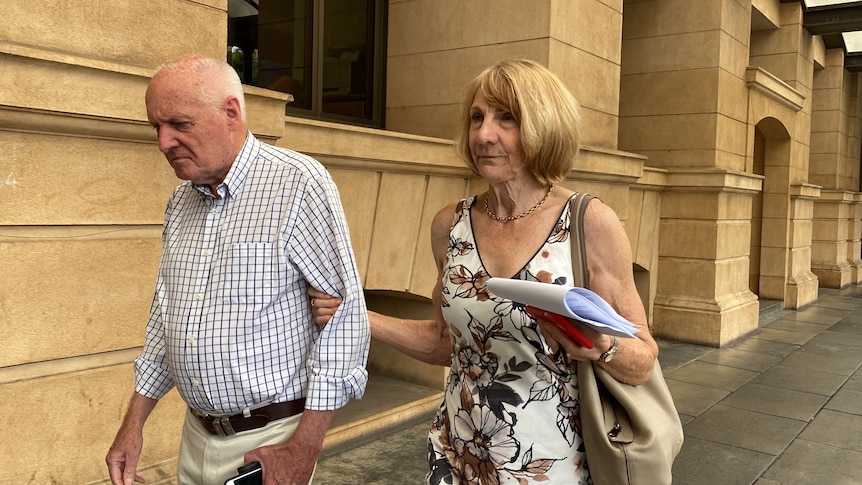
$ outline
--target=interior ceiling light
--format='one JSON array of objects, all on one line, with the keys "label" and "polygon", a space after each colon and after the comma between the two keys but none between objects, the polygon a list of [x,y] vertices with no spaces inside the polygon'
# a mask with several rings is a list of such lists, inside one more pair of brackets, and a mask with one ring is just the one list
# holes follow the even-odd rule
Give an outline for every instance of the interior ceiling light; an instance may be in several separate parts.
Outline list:
[{"label": "interior ceiling light", "polygon": [[862,31],[855,31],[851,32],[846,32],[842,33],[846,51],[849,54],[858,54],[862,53]]},{"label": "interior ceiling light", "polygon": [[804,4],[806,8],[813,8],[834,6],[847,4],[858,3],[861,1],[859,0],[803,0],[803,4]]}]

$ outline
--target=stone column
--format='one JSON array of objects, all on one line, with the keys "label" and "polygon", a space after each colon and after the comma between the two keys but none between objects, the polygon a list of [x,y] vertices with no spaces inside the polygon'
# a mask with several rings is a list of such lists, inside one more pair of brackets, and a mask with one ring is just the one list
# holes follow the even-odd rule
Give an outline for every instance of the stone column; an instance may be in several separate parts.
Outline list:
[{"label": "stone column", "polygon": [[657,336],[709,345],[721,346],[757,328],[758,299],[748,288],[752,196],[760,190],[761,177],[747,174],[748,92],[745,78],[749,49],[751,6],[718,0],[703,0],[694,2],[626,1],[625,6],[620,105],[620,149],[648,155],[648,165],[668,170],[668,187],[662,199],[657,291],[653,327]]},{"label": "stone column", "polygon": [[654,333],[661,337],[706,345],[722,346],[756,329],[758,322],[758,297],[748,290],[748,260],[752,195],[760,190],[761,177],[717,169],[677,169],[668,173],[669,189],[663,194],[659,248],[658,285],[654,306]]},{"label": "stone column", "polygon": [[850,216],[848,220],[848,250],[847,259],[850,266],[850,283],[858,283],[862,282],[862,194],[858,193],[854,193],[851,197],[849,212]]},{"label": "stone column", "polygon": [[817,277],[811,270],[811,253],[814,205],[820,194],[819,187],[808,184],[796,184],[791,186],[790,199],[790,228],[789,249],[786,262],[788,276],[785,284],[784,297],[784,307],[788,309],[799,309],[814,301],[818,298],[819,281]]},{"label": "stone column", "polygon": [[622,19],[622,0],[550,0],[539,2],[519,2],[492,0],[453,1],[449,0],[415,0],[408,2],[389,2],[389,40],[387,58],[387,130],[451,139],[453,135],[464,85],[484,68],[505,58],[524,57],[540,62],[560,77],[582,105],[582,141],[586,145],[615,149],[617,142]]},{"label": "stone column", "polygon": [[859,227],[856,219],[857,215],[859,173],[858,158],[851,157],[859,152],[858,119],[858,110],[855,106],[857,82],[856,76],[845,71],[843,50],[838,49],[827,50],[825,66],[814,75],[809,181],[822,186],[821,199],[815,205],[814,241],[812,247],[812,270],[820,279],[822,286],[838,288],[859,280],[860,255],[857,247]]},{"label": "stone column", "polygon": [[830,190],[823,188],[821,192],[821,198],[814,203],[814,215],[812,243],[812,270],[818,277],[822,286],[832,288],[841,288],[851,283],[851,268],[848,258],[849,222],[854,194],[849,192],[837,190]]}]

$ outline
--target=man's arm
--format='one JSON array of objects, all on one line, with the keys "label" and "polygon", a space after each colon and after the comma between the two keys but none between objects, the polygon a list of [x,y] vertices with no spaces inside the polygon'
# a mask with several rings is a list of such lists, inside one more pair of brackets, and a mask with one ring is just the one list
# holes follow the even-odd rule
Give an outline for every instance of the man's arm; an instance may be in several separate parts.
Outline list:
[{"label": "man's arm", "polygon": [[309,301],[303,298],[302,305],[308,316],[308,331],[315,335],[314,347],[307,359],[310,375],[306,398],[306,407],[292,436],[284,442],[249,451],[245,456],[246,462],[257,461],[262,465],[265,485],[282,483],[306,485],[311,477],[322,447],[324,438],[336,410],[344,405],[349,399],[362,397],[367,380],[366,362],[370,340],[370,331],[364,297],[350,242],[346,220],[334,182],[321,166],[320,171],[310,178],[298,204],[301,208],[284,239],[288,242],[286,256],[304,277],[309,286],[324,289],[343,298],[344,305],[327,328],[319,330],[313,323]]},{"label": "man's arm", "polygon": [[143,443],[143,429],[145,422],[159,401],[135,392],[132,396],[130,404],[122,424],[106,457],[110,478],[113,485],[130,485],[134,482],[144,483],[144,479],[136,473],[139,459],[141,454]]}]

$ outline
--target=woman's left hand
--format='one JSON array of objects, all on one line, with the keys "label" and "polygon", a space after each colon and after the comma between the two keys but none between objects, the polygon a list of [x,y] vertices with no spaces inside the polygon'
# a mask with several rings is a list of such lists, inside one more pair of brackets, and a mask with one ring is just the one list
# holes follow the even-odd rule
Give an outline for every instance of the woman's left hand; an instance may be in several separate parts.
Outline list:
[{"label": "woman's left hand", "polygon": [[308,293],[310,300],[310,304],[314,320],[317,325],[322,326],[326,325],[337,310],[339,306],[342,302],[342,298],[334,297],[309,286]]},{"label": "woman's left hand", "polygon": [[592,349],[580,345],[574,341],[553,323],[545,319],[539,317],[535,319],[540,326],[542,334],[549,346],[552,355],[562,350],[570,360],[584,361],[589,360],[598,360],[600,356],[612,346],[614,337],[597,332],[576,320],[566,318],[567,323],[573,326],[593,343]]}]

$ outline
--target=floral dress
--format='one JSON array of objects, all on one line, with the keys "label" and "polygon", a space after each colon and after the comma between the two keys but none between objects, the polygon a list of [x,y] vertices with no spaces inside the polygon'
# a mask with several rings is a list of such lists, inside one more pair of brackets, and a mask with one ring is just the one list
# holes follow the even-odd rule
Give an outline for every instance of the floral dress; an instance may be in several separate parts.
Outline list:
[{"label": "floral dress", "polygon": [[[444,397],[430,430],[428,449],[430,470],[426,481],[430,484],[529,484],[534,483],[591,484],[581,436],[576,377],[571,364],[563,355],[552,357],[536,323],[524,310],[523,305],[496,296],[487,289],[486,282],[489,277],[477,249],[471,223],[470,210],[476,200],[475,196],[458,204],[456,220],[450,232],[448,254],[443,273],[443,313],[454,341],[454,349]],[[569,204],[567,204],[543,246],[513,278],[571,285],[572,274],[569,235]]]}]

